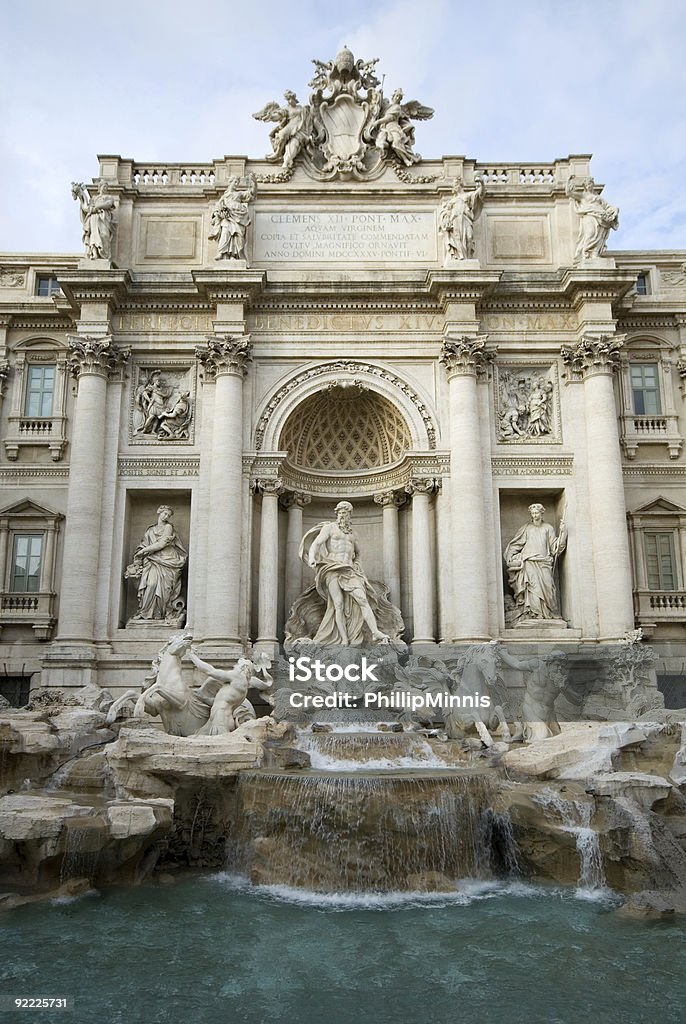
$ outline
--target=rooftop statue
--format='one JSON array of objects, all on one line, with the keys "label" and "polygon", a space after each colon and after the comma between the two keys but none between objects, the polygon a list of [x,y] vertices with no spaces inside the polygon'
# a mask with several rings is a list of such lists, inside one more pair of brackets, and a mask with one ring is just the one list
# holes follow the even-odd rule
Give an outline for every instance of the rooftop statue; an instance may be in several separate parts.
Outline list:
[{"label": "rooftop statue", "polygon": [[96,195],[91,198],[84,184],[73,182],[71,189],[73,198],[78,200],[83,228],[83,241],[88,259],[96,259],[111,260],[114,223],[115,198],[108,193],[107,181],[101,180]]},{"label": "rooftop statue", "polygon": [[314,60],[316,72],[310,84],[313,91],[307,104],[301,104],[291,90],[285,92],[286,106],[271,102],[253,116],[258,120],[277,122],[269,135],[273,151],[265,159],[281,164],[282,174],[291,176],[296,159],[301,159],[312,177],[327,180],[338,176],[365,179],[381,172],[387,160],[406,168],[422,160],[414,150],[414,130],[411,121],[432,118],[434,110],[414,100],[404,103],[402,90],[396,90],[389,101],[384,95],[383,87],[375,72],[378,57],[367,61],[356,59],[348,48],[344,47],[334,60],[326,62]]},{"label": "rooftop statue", "polygon": [[566,184],[566,193],[572,199],[579,218],[579,226],[576,246],[573,261],[575,265],[585,260],[601,257],[605,250],[610,230],[616,230],[619,225],[619,209],[611,205],[597,193],[593,178],[579,178],[572,175]]},{"label": "rooftop statue", "polygon": [[254,199],[257,187],[255,175],[250,174],[243,178],[237,175],[231,175],[227,188],[212,210],[211,217],[212,230],[208,237],[218,240],[215,260],[228,259],[244,259],[247,228],[251,222],[248,204]]}]

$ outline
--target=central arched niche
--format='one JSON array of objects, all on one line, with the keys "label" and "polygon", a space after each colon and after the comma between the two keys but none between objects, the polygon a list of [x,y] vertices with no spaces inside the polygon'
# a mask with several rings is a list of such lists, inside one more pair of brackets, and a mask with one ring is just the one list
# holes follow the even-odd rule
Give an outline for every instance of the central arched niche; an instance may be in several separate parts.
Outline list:
[{"label": "central arched niche", "polygon": [[398,410],[389,400],[358,382],[332,384],[306,399],[291,413],[280,434],[279,449],[288,452],[288,462],[295,467],[308,470],[349,473],[381,468],[397,462],[413,446],[406,421]]}]

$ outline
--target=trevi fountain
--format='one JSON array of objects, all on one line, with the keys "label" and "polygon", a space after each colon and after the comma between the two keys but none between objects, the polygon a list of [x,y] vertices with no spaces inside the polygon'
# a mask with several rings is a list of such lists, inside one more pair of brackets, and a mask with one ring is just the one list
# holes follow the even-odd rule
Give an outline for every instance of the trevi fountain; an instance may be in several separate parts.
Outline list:
[{"label": "trevi fountain", "polygon": [[[0,520],[3,583],[0,661],[21,698],[0,701],[0,885],[2,1010],[18,1021],[23,999],[43,999],[43,1018],[91,1021],[399,1022],[683,1022],[686,909],[686,708],[667,707],[658,681],[683,668],[683,595],[675,559],[686,519],[671,475],[652,483],[682,453],[671,342],[641,341],[635,261],[604,249],[619,216],[577,157],[536,168],[420,159],[413,126],[434,112],[398,90],[386,97],[374,66],[345,50],[317,68],[307,104],[290,91],[254,115],[270,127],[267,159],[226,158],[212,168],[150,167],[103,156],[100,181],[71,188],[82,220],[85,254],[59,268],[53,342],[19,334],[1,373],[10,383],[4,457],[15,493]],[[620,377],[648,397],[658,364],[665,412],[649,421],[623,407],[618,427],[613,388]],[[34,271],[21,268],[1,280],[8,293]],[[70,463],[63,495],[54,469],[67,451]]]}]

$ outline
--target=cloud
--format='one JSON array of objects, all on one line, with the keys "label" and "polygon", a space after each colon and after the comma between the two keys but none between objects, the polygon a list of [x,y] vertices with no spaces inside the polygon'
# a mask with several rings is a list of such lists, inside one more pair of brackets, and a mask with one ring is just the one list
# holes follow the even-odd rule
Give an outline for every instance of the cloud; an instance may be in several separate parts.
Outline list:
[{"label": "cloud", "polygon": [[426,156],[460,153],[485,161],[549,160],[573,152],[593,152],[595,178],[606,182],[607,199],[622,206],[621,229],[613,238],[624,248],[682,244],[686,76],[682,52],[686,26],[686,7],[667,0],[608,0],[567,5],[551,0],[492,0],[485,6],[442,0],[366,2],[351,0],[342,8],[320,0],[292,0],[287,4],[254,0],[246,5],[207,0],[199,17],[189,17],[187,1],[170,0],[162,7],[121,0],[116,13],[66,0],[55,10],[39,0],[26,0],[1,12],[4,47],[0,86],[7,110],[0,131],[0,250],[79,251],[80,222],[68,188],[72,179],[84,180],[97,173],[96,154],[117,152],[137,160],[207,161],[227,153],[261,156],[268,151],[267,129],[250,115],[289,87],[306,97],[312,58],[330,59],[345,42],[358,57],[379,57],[387,91],[401,85],[407,95],[435,108],[435,119],[417,126],[417,148]]}]

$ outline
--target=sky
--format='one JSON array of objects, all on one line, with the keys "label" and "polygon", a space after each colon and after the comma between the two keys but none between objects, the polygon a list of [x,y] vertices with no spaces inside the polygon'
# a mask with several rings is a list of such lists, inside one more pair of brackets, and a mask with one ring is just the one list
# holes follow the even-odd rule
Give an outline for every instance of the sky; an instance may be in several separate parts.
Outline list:
[{"label": "sky", "polygon": [[417,148],[426,158],[457,154],[486,161],[548,161],[574,153],[593,153],[593,177],[606,185],[604,197],[620,208],[620,227],[610,241],[611,249],[684,249],[686,243],[686,4],[681,0],[488,0],[481,4],[459,0],[332,0],[167,1],[123,0],[100,7],[78,0],[0,0],[0,252],[81,252],[81,224],[69,183],[90,180],[98,174],[97,154],[119,154],[139,161],[207,162],[227,154],[262,157],[269,151],[268,126],[250,116],[289,87],[306,100],[313,59],[329,60],[345,44],[360,58],[379,57],[387,94],[400,85],[406,96],[436,109],[433,120],[416,125]]}]

